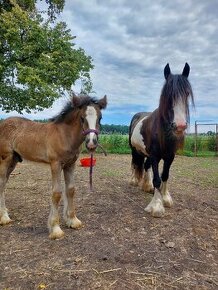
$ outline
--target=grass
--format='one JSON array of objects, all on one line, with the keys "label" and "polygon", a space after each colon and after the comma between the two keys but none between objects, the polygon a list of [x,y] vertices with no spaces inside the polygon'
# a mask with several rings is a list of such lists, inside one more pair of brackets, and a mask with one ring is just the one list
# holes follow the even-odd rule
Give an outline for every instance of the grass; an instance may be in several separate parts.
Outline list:
[{"label": "grass", "polygon": [[[104,134],[106,135],[100,135],[99,140],[99,142],[108,153],[121,154],[130,154],[131,150],[129,146],[129,139],[128,135],[110,134],[111,135]],[[215,156],[216,152],[215,151],[215,147],[216,143],[215,136],[199,136],[197,140],[197,156],[200,157],[211,157]],[[184,149],[182,151],[178,151],[178,155],[181,155],[190,157],[194,157],[195,155],[194,148],[195,150],[195,143],[194,136],[188,135],[190,136],[186,136]],[[99,148],[98,152],[101,152]]]}]

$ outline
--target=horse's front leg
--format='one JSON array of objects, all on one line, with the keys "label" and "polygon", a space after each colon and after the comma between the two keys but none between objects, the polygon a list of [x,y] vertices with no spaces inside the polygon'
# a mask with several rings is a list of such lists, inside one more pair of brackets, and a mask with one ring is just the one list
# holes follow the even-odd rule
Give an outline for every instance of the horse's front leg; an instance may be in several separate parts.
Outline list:
[{"label": "horse's front leg", "polygon": [[155,158],[151,158],[151,163],[154,177],[153,175],[153,177],[154,195],[151,201],[145,209],[145,211],[149,212],[152,216],[156,217],[160,217],[164,215],[165,211],[163,204],[163,201],[161,193],[161,180],[159,174],[158,166],[159,162],[160,161]]},{"label": "horse's front leg", "polygon": [[10,217],[9,217],[7,209],[5,203],[5,196],[4,191],[7,180],[4,175],[0,175],[0,225],[4,225],[10,223],[11,221]]},{"label": "horse's front leg", "polygon": [[1,155],[0,158],[0,225],[4,225],[9,223],[12,221],[9,216],[8,213],[8,211],[5,204],[5,196],[4,189],[5,191],[5,186],[11,173],[14,169],[16,165],[16,160],[13,160],[13,156],[12,154],[8,154],[8,155],[6,158],[2,159]]},{"label": "horse's front leg", "polygon": [[76,217],[74,201],[75,192],[74,181],[74,172],[75,164],[72,165],[65,168],[64,169],[65,188],[64,199],[64,219],[68,227],[70,227],[76,229],[80,228],[82,225],[81,221]]},{"label": "horse's front leg", "polygon": [[169,158],[164,160],[163,171],[161,176],[162,182],[161,187],[161,191],[163,198],[164,205],[167,207],[171,207],[173,205],[173,201],[171,196],[168,190],[167,183],[169,177],[169,173],[170,167],[174,159],[174,155]]},{"label": "horse's front leg", "polygon": [[51,207],[48,222],[49,233],[50,233],[49,237],[52,239],[56,239],[60,238],[64,236],[64,232],[61,230],[59,217],[58,208],[62,193],[61,190],[61,170],[62,172],[61,164],[58,162],[52,162],[51,164],[52,184],[52,190]]}]

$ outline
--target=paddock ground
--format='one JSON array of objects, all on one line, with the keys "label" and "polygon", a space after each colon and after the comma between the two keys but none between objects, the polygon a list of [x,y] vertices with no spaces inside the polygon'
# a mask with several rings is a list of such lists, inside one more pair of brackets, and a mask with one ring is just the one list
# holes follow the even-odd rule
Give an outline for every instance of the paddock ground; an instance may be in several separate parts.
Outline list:
[{"label": "paddock ground", "polygon": [[60,240],[52,241],[48,239],[47,224],[49,209],[51,180],[49,168],[45,165],[24,162],[18,165],[7,184],[6,195],[7,207],[14,222],[9,225],[0,227],[0,289],[14,290],[49,289],[90,290],[94,289],[139,290],[144,289],[153,290],[194,289],[199,290],[218,289],[218,158],[202,158],[176,157],[172,166],[169,183],[169,188],[173,197],[174,205],[171,209],[167,209],[164,218],[153,218],[143,210],[151,199],[151,195],[143,193],[139,188],[130,187],[128,183],[130,176],[130,155],[96,155],[97,161],[94,170],[93,182],[94,192],[89,192],[89,173],[87,168],[83,168],[77,163],[75,178],[77,193],[76,199],[77,215],[85,225],[79,230],[67,229],[63,223],[62,228],[65,232],[65,237]]}]

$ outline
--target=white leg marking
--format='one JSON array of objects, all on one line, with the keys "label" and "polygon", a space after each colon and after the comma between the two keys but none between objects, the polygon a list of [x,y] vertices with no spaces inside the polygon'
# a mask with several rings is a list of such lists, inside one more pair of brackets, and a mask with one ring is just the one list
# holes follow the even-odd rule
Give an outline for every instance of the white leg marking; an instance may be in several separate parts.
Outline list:
[{"label": "white leg marking", "polygon": [[147,172],[145,170],[144,177],[142,185],[142,190],[146,192],[153,192],[154,190],[152,180],[152,173],[151,169],[148,169]]},{"label": "white leg marking", "polygon": [[161,194],[156,188],[155,191],[155,192],[153,197],[151,201],[145,209],[145,211],[151,213],[152,216],[156,217],[160,217],[164,215],[165,211],[163,204],[163,202]]},{"label": "white leg marking", "polygon": [[164,206],[168,207],[172,207],[173,203],[173,202],[172,198],[168,190],[167,185],[167,181],[163,182],[162,181],[161,188],[161,194],[162,192]]},{"label": "white leg marking", "polygon": [[64,219],[65,221],[67,226],[72,228],[77,229],[81,227],[82,226],[82,222],[76,217],[74,202],[75,189],[74,188],[74,179],[73,177],[75,165],[74,164],[71,168],[65,169],[64,168],[65,187],[65,191],[63,196],[64,198],[64,213],[63,211]]},{"label": "white leg marking", "polygon": [[133,169],[132,168],[132,173],[131,178],[129,184],[134,186],[138,186],[139,185],[139,181],[135,174],[135,170]]},{"label": "white leg marking", "polygon": [[13,220],[11,220],[8,214],[7,209],[5,205],[5,196],[4,192],[5,186],[7,180],[5,178],[1,177],[0,178],[0,225],[4,225],[9,223]]},{"label": "white leg marking", "polygon": [[51,163],[52,183],[52,192],[51,205],[50,212],[48,220],[48,226],[50,234],[49,237],[52,239],[58,239],[64,236],[64,232],[61,230],[60,225],[58,208],[61,197],[61,167],[59,163],[53,163],[52,165]]}]

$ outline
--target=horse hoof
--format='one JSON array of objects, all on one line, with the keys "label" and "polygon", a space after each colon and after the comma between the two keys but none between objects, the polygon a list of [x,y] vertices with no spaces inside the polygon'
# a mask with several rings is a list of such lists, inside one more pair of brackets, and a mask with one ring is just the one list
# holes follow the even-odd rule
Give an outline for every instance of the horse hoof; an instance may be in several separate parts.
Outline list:
[{"label": "horse hoof", "polygon": [[142,185],[142,190],[147,193],[154,193],[154,188],[155,187],[151,186]]},{"label": "horse hoof", "polygon": [[145,211],[149,213],[154,217],[162,217],[164,215],[165,211],[163,204],[162,206],[162,201],[158,201],[156,204],[152,204],[154,203],[148,205],[145,209]]},{"label": "horse hoof", "polygon": [[66,222],[67,226],[74,229],[78,229],[82,227],[82,223],[76,216],[75,218],[66,220]]},{"label": "horse hoof", "polygon": [[138,186],[138,182],[133,180],[132,179],[129,183],[130,186],[134,186],[137,187]]},{"label": "horse hoof", "polygon": [[163,200],[164,206],[165,206],[169,208],[172,207],[173,203],[173,201],[171,197],[172,196],[167,196],[167,198],[164,198],[163,196]]},{"label": "horse hoof", "polygon": [[60,228],[61,227],[58,227],[56,228],[50,233],[49,238],[53,240],[57,239],[61,239],[65,234],[64,233]]},{"label": "horse hoof", "polygon": [[160,210],[156,210],[152,209],[151,214],[153,217],[159,218],[164,216],[165,210],[164,208]]},{"label": "horse hoof", "polygon": [[5,225],[10,223],[13,221],[9,218],[8,214],[7,216],[2,216],[0,220],[0,225]]}]

